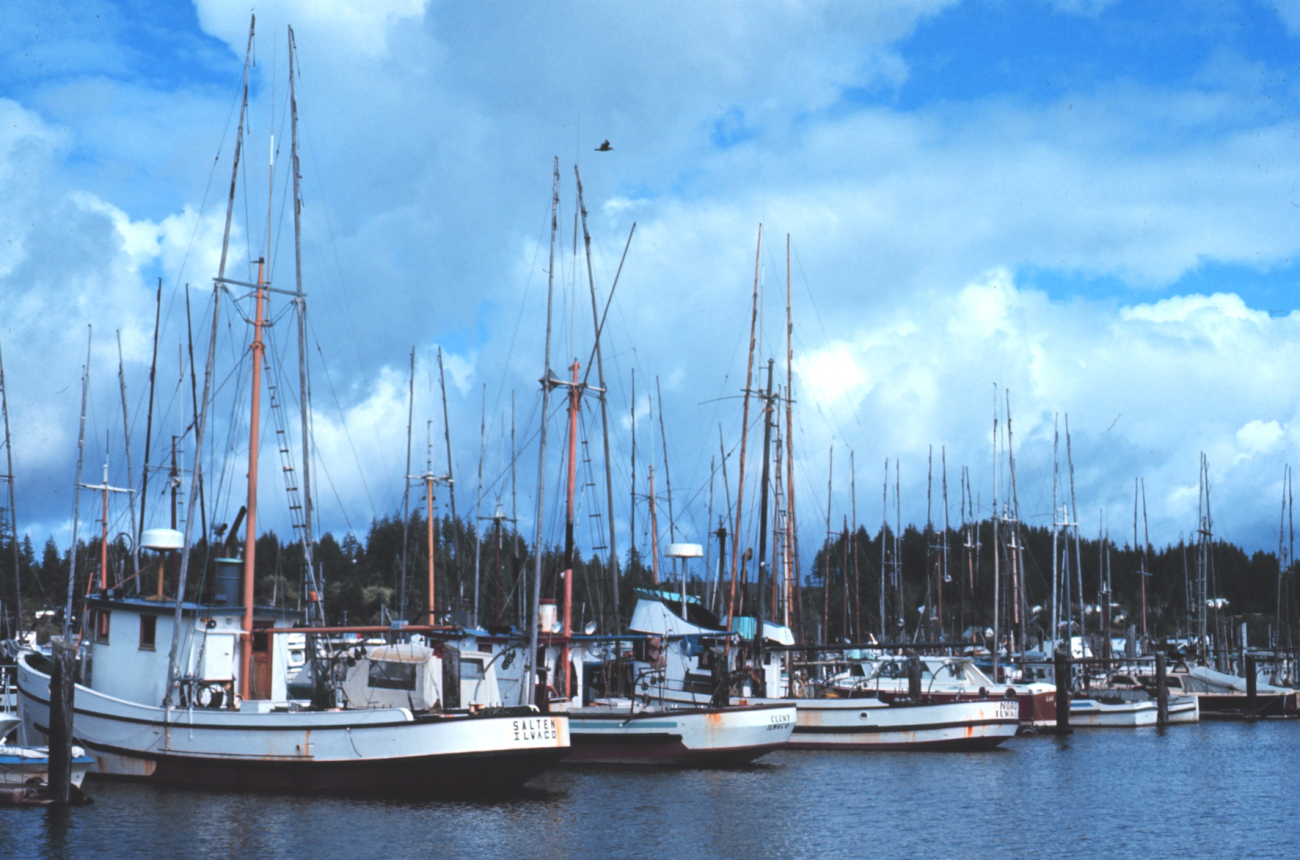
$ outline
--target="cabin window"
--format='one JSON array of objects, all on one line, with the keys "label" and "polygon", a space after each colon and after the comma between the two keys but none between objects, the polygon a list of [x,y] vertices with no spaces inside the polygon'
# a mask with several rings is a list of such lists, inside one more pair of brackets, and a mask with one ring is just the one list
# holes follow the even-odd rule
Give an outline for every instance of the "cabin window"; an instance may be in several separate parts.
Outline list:
[{"label": "cabin window", "polygon": [[93,610],[91,615],[92,635],[94,641],[102,643],[109,643],[110,613],[102,610]]},{"label": "cabin window", "polygon": [[484,666],[482,660],[472,659],[461,659],[460,664],[460,678],[463,680],[481,680],[484,676]]},{"label": "cabin window", "polygon": [[157,617],[150,615],[144,615],[140,617],[140,629],[139,648],[142,650],[155,650],[156,636]]},{"label": "cabin window", "polygon": [[[373,688],[414,691],[416,686],[416,664],[393,661],[382,661],[377,660],[369,662],[368,685]],[[464,671],[462,661],[462,678]]]}]

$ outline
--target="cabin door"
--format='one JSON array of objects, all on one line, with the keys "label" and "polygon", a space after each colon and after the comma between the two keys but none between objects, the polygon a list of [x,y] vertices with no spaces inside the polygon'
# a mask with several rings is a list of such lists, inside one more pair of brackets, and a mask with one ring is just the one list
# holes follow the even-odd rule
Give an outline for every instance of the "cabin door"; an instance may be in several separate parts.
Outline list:
[{"label": "cabin door", "polygon": [[271,699],[271,660],[270,637],[267,633],[255,630],[253,636],[252,660],[249,693],[251,699],[258,700]]}]

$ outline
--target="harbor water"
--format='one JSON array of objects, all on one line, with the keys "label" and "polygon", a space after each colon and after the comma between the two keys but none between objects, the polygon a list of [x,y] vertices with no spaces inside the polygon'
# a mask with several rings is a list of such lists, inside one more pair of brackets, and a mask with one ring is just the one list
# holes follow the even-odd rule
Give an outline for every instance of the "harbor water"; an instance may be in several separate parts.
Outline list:
[{"label": "harbor water", "polygon": [[0,809],[0,857],[233,857],[659,858],[970,857],[989,858],[1062,857],[1097,858],[1277,857],[1294,853],[1300,798],[1300,723],[1263,721],[1143,729],[1081,730],[1068,737],[1019,737],[993,753],[930,753],[777,752],[748,767],[727,770],[631,771],[624,769],[559,770],[543,775],[520,792],[468,802],[315,797],[204,792],[88,780],[94,806],[69,810]]}]

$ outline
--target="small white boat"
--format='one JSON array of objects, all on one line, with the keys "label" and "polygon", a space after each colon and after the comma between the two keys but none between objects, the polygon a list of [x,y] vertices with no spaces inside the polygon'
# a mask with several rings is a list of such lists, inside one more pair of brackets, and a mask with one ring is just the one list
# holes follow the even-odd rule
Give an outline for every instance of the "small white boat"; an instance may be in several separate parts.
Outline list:
[{"label": "small white boat", "polygon": [[1103,728],[1107,727],[1124,728],[1154,726],[1157,722],[1158,710],[1155,701],[1130,701],[1072,697],[1070,704],[1070,714],[1069,719],[1071,727],[1090,728]]},{"label": "small white boat", "polygon": [[1168,700],[1168,714],[1169,724],[1191,724],[1200,722],[1199,697],[1194,695],[1184,696],[1169,695]]},{"label": "small white boat", "polygon": [[[15,714],[0,714],[0,786],[29,786],[33,783],[48,784],[49,753],[48,748],[22,747],[3,743],[4,739],[20,725],[21,721]],[[73,786],[80,788],[88,769],[95,763],[80,747],[72,746],[71,782]]]},{"label": "small white boat", "polygon": [[794,703],[715,708],[709,707],[679,707],[632,711],[631,703],[625,700],[618,705],[597,705],[568,709],[571,751],[563,764],[629,764],[675,766],[728,766],[748,763],[789,743],[796,723],[796,709]]}]

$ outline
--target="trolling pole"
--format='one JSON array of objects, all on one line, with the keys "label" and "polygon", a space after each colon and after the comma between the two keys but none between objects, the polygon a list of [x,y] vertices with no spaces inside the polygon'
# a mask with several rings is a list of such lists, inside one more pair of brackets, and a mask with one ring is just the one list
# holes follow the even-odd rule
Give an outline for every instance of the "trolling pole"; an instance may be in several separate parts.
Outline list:
[{"label": "trolling pole", "polygon": [[[123,410],[124,432],[124,444],[127,472],[127,487],[134,488],[132,463],[130,452],[130,427],[128,411],[120,334],[118,329],[117,334],[117,341],[119,356],[119,384]],[[128,508],[131,520],[133,575],[139,575],[139,530],[136,522],[134,498],[128,500]],[[107,475],[104,482],[107,486]],[[133,495],[133,489],[129,491]]]},{"label": "trolling pole", "polygon": [[766,526],[768,509],[771,431],[773,410],[773,397],[772,393],[774,360],[769,358],[767,386],[764,398],[764,439],[760,502],[758,577],[758,587],[756,604],[757,614],[755,641],[755,664],[761,666],[762,662],[764,641],[764,596],[766,587],[767,565],[766,557],[767,543],[767,531]]},{"label": "trolling pole", "polygon": [[[599,386],[602,390],[599,398],[602,424],[608,511],[609,551],[609,579],[611,584],[613,632],[616,636],[620,633],[618,555],[616,544],[616,533],[614,517],[614,499],[612,485],[612,468],[610,455],[608,411],[601,344],[601,325],[597,317],[597,302],[591,258],[591,242],[587,227],[587,216],[578,168],[575,163],[575,175],[586,255],[589,286],[592,302],[593,322],[596,326],[595,352]],[[614,293],[611,288],[610,300]],[[632,240],[629,233],[628,244]],[[591,369],[588,361],[588,374]]]},{"label": "trolling pole", "polygon": [[72,616],[77,564],[77,549],[79,518],[79,501],[84,452],[85,429],[91,344],[93,333],[93,326],[88,325],[87,358],[83,373],[82,400],[78,449],[78,457],[74,498],[70,570],[64,619],[64,638],[70,637],[72,632]]},{"label": "trolling pole", "polygon": [[239,162],[242,149],[244,121],[247,107],[249,69],[255,26],[255,15],[250,17],[250,27],[243,78],[241,108],[233,158],[231,188],[228,203],[218,275],[215,281],[212,331],[205,371],[205,382],[200,411],[195,420],[195,459],[186,519],[169,658],[163,706],[169,708],[178,670],[179,651],[184,637],[182,632],[183,606],[192,542],[193,511],[202,485],[202,450],[209,404],[219,325],[220,298],[225,285],[225,274],[233,209],[237,186]]},{"label": "trolling pole", "polygon": [[[151,364],[149,378],[149,391],[144,458],[142,473],[139,526],[142,532],[146,522],[145,518],[152,435],[153,412],[159,331],[160,325],[162,280],[159,276],[156,297],[156,311]],[[139,580],[135,579],[135,592],[139,592]],[[135,539],[138,544],[141,534],[136,534]],[[188,307],[188,284],[187,286],[187,309]]]},{"label": "trolling pole", "polygon": [[15,583],[15,608],[16,616],[15,633],[20,633],[22,626],[22,608],[21,571],[19,560],[18,536],[16,522],[15,479],[12,458],[12,448],[7,405],[7,388],[5,380],[2,355],[0,355],[0,411],[3,415],[4,435],[4,443],[7,459],[7,473],[5,477],[8,483],[9,515],[13,544]]},{"label": "trolling pole", "polygon": [[441,396],[444,414],[444,435],[447,458],[447,475],[452,526],[451,558],[453,579],[457,586],[460,581],[459,554],[459,540],[460,522],[457,516],[456,509],[452,459],[452,450],[450,441],[449,418],[446,395],[445,376],[441,345],[438,349],[438,360]]},{"label": "trolling pole", "polygon": [[[544,681],[539,684],[537,675],[538,619],[543,569],[543,513],[545,482],[549,395],[552,385],[552,373],[550,365],[551,327],[553,298],[555,238],[558,227],[557,217],[559,176],[557,156],[554,163],[551,229],[550,260],[548,269],[547,321],[544,362],[544,373],[540,381],[542,390],[538,488],[535,523],[535,561],[534,586],[531,602],[531,613],[528,619],[529,635],[529,650],[527,655],[525,680],[521,685],[521,697],[529,695],[528,683],[537,684],[539,707],[550,710]],[[523,697],[521,704],[526,703],[527,699]]]},{"label": "trolling pole", "polygon": [[406,443],[406,463],[403,502],[403,536],[401,560],[401,576],[399,596],[399,617],[406,618],[406,592],[407,584],[410,516],[409,511],[411,463],[411,449],[413,414],[415,356],[415,348],[413,347],[410,354],[409,392],[408,399],[408,422]]},{"label": "trolling pole", "polygon": [[736,583],[739,572],[739,549],[741,537],[744,480],[750,396],[758,307],[758,290],[761,259],[762,225],[759,225],[751,319],[751,328],[744,399],[742,426],[742,436],[739,463],[738,494],[736,500],[736,525],[733,534],[732,563],[732,573],[727,625],[728,633],[733,629],[732,617],[735,611]]}]

